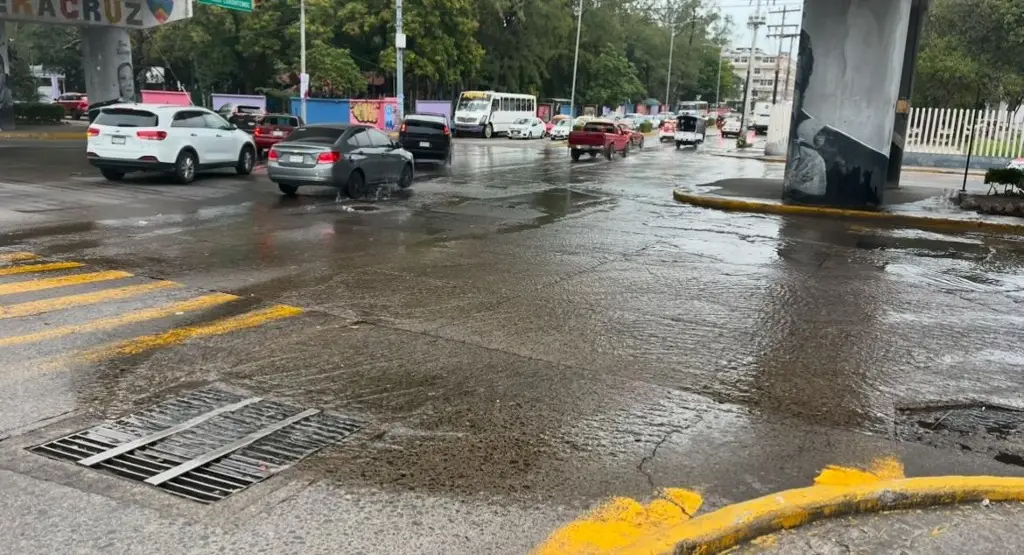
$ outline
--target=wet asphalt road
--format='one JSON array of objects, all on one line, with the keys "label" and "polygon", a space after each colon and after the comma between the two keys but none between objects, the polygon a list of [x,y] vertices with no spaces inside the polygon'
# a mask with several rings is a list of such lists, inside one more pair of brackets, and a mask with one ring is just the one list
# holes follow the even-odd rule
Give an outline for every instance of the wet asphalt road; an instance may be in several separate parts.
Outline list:
[{"label": "wet asphalt road", "polygon": [[[905,406],[975,402],[1019,405],[1024,242],[1013,238],[868,227],[860,223],[710,212],[672,202],[672,187],[731,177],[778,176],[782,167],[650,145],[630,158],[569,163],[565,149],[549,142],[459,141],[454,168],[422,168],[411,191],[340,203],[331,189],[301,189],[299,199],[283,198],[264,176],[210,175],[186,187],[148,179],[108,184],[84,164],[76,143],[2,143],[0,151],[0,253],[33,252],[39,260],[0,265],[0,354],[0,483],[19,500],[0,505],[0,517],[40,513],[19,526],[15,547],[44,552],[58,544],[124,550],[154,544],[211,553],[226,546],[288,545],[282,535],[300,535],[313,552],[346,552],[523,552],[582,510],[613,494],[644,498],[657,486],[699,488],[711,507],[810,482],[823,465],[863,463],[893,453],[906,463],[908,474],[1023,474],[1024,468],[995,461],[1002,446],[969,450],[898,441],[898,415]],[[210,509],[25,453],[19,449],[212,383],[302,405],[326,408],[367,421],[365,430],[279,476]],[[98,272],[127,272],[127,276],[35,290],[12,284]],[[304,310],[208,334],[217,321],[283,306]],[[3,276],[4,266],[60,262],[86,266]],[[119,317],[203,297],[209,304],[121,321]],[[203,527],[202,542],[182,529]],[[909,176],[943,185],[946,177]],[[110,289],[140,287],[118,297]],[[160,337],[142,346],[132,338]]]}]

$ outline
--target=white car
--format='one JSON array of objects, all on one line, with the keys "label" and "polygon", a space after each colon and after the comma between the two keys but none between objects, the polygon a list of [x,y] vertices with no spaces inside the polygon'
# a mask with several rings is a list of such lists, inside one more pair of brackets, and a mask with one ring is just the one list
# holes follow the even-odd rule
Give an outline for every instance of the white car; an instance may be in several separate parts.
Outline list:
[{"label": "white car", "polygon": [[561,120],[552,127],[550,134],[550,138],[552,141],[559,140],[567,140],[570,132],[572,131],[572,122],[568,119]]},{"label": "white car", "polygon": [[544,122],[539,118],[521,118],[514,121],[510,126],[508,132],[508,138],[513,139],[519,138],[526,139],[543,138],[546,133],[546,127]]},{"label": "white car", "polygon": [[675,138],[676,125],[677,125],[675,120],[665,120],[658,129],[659,142],[673,142]]},{"label": "white car", "polygon": [[116,104],[101,108],[87,131],[87,158],[90,164],[100,169],[103,176],[112,181],[121,180],[126,173],[138,171],[158,171],[172,174],[176,181],[184,184],[193,181],[198,171],[216,168],[234,168],[240,176],[250,174],[255,164],[256,148],[252,137],[213,112],[200,107],[151,104]]},{"label": "white car", "polygon": [[741,134],[741,124],[739,120],[735,118],[730,118],[725,121],[720,133],[723,138],[730,138],[728,137],[738,138]]}]

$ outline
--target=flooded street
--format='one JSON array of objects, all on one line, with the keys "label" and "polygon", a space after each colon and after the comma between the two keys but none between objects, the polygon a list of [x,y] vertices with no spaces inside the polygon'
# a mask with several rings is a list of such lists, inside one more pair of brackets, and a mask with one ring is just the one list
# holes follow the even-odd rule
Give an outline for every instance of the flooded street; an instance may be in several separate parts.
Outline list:
[{"label": "flooded street", "polygon": [[[674,202],[671,189],[726,178],[779,177],[782,166],[660,146],[654,140],[628,157],[571,164],[564,145],[458,140],[452,168],[421,167],[411,190],[340,202],[332,189],[307,188],[288,199],[259,171],[247,178],[212,174],[184,187],[146,178],[108,184],[84,164],[75,146],[0,145],[0,386],[0,488],[9,493],[0,505],[0,537],[10,538],[12,553],[60,550],[219,553],[226,549],[339,553],[525,553],[563,523],[609,496],[644,497],[660,487],[698,488],[711,508],[808,483],[825,464],[861,464],[889,454],[902,460],[909,474],[1024,475],[1024,441],[1020,433],[1024,243],[1019,237],[931,232],[841,221],[711,211]],[[320,409],[359,422],[357,431],[262,482],[209,507],[24,450],[209,386],[298,407]],[[956,176],[905,176],[909,186],[956,187]],[[976,416],[980,406],[1001,407],[1010,428]]]}]

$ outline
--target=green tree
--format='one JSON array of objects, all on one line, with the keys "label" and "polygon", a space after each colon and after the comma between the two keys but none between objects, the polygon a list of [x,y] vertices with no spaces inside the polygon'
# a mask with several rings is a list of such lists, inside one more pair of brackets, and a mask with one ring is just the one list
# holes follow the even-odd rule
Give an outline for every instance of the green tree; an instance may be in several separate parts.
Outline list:
[{"label": "green tree", "polygon": [[636,69],[623,53],[611,45],[607,45],[595,56],[587,55],[588,77],[585,89],[580,90],[583,104],[596,104],[600,106],[617,106],[624,102],[629,101],[637,102],[642,101],[646,92],[636,73]]}]

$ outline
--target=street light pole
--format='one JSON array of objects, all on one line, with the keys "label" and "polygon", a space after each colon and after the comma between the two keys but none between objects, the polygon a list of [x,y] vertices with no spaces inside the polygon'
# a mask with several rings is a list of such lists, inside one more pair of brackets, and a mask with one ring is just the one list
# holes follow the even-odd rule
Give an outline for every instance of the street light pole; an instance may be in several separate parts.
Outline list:
[{"label": "street light pole", "polygon": [[722,58],[723,50],[720,45],[718,56],[718,68],[716,90],[716,100],[715,105],[716,113],[720,108],[720,89],[721,85],[722,63]]},{"label": "street light pole", "polygon": [[754,15],[749,17],[748,24],[752,29],[752,41],[748,59],[743,100],[743,105],[741,113],[741,119],[740,132],[746,135],[746,126],[749,107],[749,99],[753,73],[753,67],[756,54],[759,27],[764,24],[764,20],[761,14],[761,0],[757,0],[755,11]]},{"label": "street light pole", "polygon": [[396,60],[397,64],[396,73],[396,83],[398,103],[398,121],[401,122],[404,118],[404,62],[405,36],[403,32],[403,0],[396,0]]},{"label": "street light pole", "polygon": [[307,116],[307,102],[306,98],[308,93],[309,80],[306,71],[306,31],[305,0],[300,0],[300,102],[300,114],[303,122],[308,121]]},{"label": "street light pole", "polygon": [[675,29],[674,24],[674,14],[670,18],[670,23],[669,27],[670,35],[670,47],[668,59],[668,67],[666,87],[666,93],[665,97],[667,105],[671,107],[671,99],[670,95],[671,83],[672,63],[674,44]]},{"label": "street light pole", "polygon": [[578,16],[575,49],[573,72],[573,77],[571,90],[570,109],[570,122],[572,122],[575,117],[575,105],[574,107],[578,63],[578,59],[580,39],[583,5],[583,0],[579,0],[577,16]]}]

